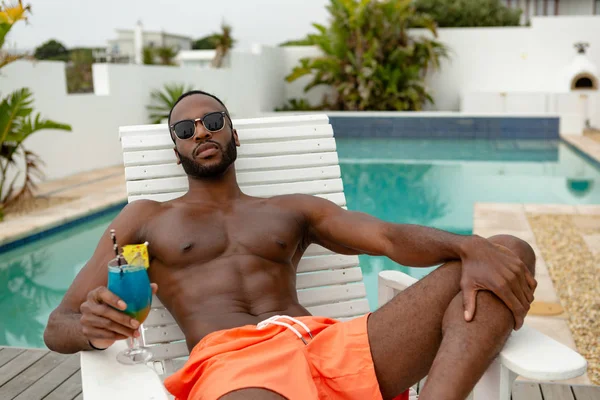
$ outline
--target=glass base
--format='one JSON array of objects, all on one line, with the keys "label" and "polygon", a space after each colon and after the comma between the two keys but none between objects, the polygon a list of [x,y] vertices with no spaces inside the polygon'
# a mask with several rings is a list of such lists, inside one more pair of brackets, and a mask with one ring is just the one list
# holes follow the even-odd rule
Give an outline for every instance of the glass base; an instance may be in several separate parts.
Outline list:
[{"label": "glass base", "polygon": [[123,364],[128,365],[132,365],[146,363],[150,361],[152,357],[152,353],[146,349],[140,348],[138,349],[128,349],[121,352],[117,354],[117,361]]}]

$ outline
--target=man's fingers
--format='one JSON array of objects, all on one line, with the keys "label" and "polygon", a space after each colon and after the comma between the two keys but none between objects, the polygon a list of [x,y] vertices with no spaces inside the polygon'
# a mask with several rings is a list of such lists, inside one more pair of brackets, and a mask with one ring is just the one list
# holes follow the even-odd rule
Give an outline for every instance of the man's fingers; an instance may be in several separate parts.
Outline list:
[{"label": "man's fingers", "polygon": [[153,295],[157,293],[158,287],[159,286],[155,283],[151,283],[152,293]]},{"label": "man's fingers", "polygon": [[[524,263],[520,263],[514,267],[514,272],[519,276],[521,288],[529,304],[533,301],[534,297],[535,285],[536,287],[537,283]],[[531,285],[533,281],[533,286]]]},{"label": "man's fingers", "polygon": [[533,297],[532,294],[527,294],[531,291],[521,271],[517,266],[516,272],[509,269],[505,270],[504,274],[506,279],[509,283],[511,289],[513,293],[517,298],[521,304],[523,308],[527,311],[529,310],[531,301],[530,302],[529,297]]},{"label": "man's fingers", "polygon": [[109,305],[113,307],[121,310],[125,310],[127,306],[125,302],[118,297],[118,296],[111,292],[105,287],[102,287],[97,290],[96,295],[96,301]]},{"label": "man's fingers", "polygon": [[469,323],[473,318],[475,314],[476,306],[476,299],[477,291],[471,288],[471,289],[463,290],[464,319]]},{"label": "man's fingers", "polygon": [[97,305],[91,306],[91,313],[110,320],[115,322],[126,327],[133,329],[137,329],[139,326],[139,322],[136,320],[121,312],[111,308],[103,304],[99,304]]},{"label": "man's fingers", "polygon": [[115,332],[95,327],[83,326],[82,331],[85,336],[89,340],[97,339],[110,340],[120,340],[127,339],[127,336],[124,336]]},{"label": "man's fingers", "polygon": [[506,305],[510,310],[513,314],[515,322],[515,330],[519,330],[523,323],[525,313],[525,309],[523,308],[522,304],[512,291],[508,287],[504,290],[500,291],[500,293],[496,293]]},{"label": "man's fingers", "polygon": [[81,320],[83,325],[96,329],[106,330],[114,333],[119,334],[125,337],[130,337],[134,335],[134,330],[125,326],[110,320],[96,315],[91,314],[82,316]]},{"label": "man's fingers", "polygon": [[529,286],[530,287],[532,292],[534,292],[537,286],[537,282],[534,277],[528,269],[526,267],[526,271],[525,276]]}]

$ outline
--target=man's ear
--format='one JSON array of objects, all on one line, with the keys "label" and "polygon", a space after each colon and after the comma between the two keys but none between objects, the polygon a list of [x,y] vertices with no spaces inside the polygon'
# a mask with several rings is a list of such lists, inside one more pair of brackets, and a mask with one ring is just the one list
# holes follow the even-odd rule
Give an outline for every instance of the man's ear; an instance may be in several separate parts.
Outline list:
[{"label": "man's ear", "polygon": [[173,149],[175,153],[177,161],[177,165],[180,165],[181,163],[181,161],[179,153],[176,147],[173,148]]},{"label": "man's ear", "polygon": [[240,145],[239,138],[237,132],[237,130],[235,129],[233,129],[233,137],[235,141],[236,146],[239,147]]}]

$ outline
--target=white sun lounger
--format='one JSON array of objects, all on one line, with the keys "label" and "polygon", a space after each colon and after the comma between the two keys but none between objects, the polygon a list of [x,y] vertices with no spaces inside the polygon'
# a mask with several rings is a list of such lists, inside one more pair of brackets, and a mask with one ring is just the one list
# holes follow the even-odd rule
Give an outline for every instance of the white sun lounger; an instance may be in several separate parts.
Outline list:
[{"label": "white sun lounger", "polygon": [[[250,195],[264,197],[283,194],[302,193],[326,198],[341,206],[346,206],[333,131],[326,115],[301,116],[248,119],[233,121],[243,145],[238,150],[237,173],[238,181],[243,191]],[[84,400],[153,399],[168,399],[161,381],[182,366],[188,353],[183,334],[168,311],[154,298],[150,315],[143,325],[143,341],[153,352],[155,360],[147,365],[125,366],[116,362],[116,354],[126,346],[124,341],[118,342],[106,351],[81,352],[81,368]],[[586,361],[576,352],[532,329],[525,327],[513,334],[497,359],[479,382],[473,393],[475,400],[509,400],[512,384],[517,375],[537,380],[561,380],[579,376],[586,371]],[[369,308],[358,257],[339,255],[319,246],[311,245],[299,265],[297,279],[298,299],[312,314],[340,319],[349,319],[368,312]],[[165,124],[121,127],[120,131],[126,175],[129,202],[140,199],[166,201],[180,196],[187,191],[187,179],[181,167],[176,165],[172,142]],[[388,301],[397,293],[417,280],[397,271],[383,271],[379,278],[379,306]]]}]

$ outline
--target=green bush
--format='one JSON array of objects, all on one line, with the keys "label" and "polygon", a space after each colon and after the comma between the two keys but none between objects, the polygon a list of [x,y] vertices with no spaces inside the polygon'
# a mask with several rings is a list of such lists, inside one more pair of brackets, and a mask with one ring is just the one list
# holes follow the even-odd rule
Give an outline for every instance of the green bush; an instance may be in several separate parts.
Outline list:
[{"label": "green bush", "polygon": [[[440,59],[447,54],[445,46],[435,39],[437,35],[435,22],[427,15],[417,11],[412,0],[330,0],[328,7],[330,18],[329,26],[313,24],[319,33],[308,35],[307,40],[321,50],[322,56],[302,59],[286,79],[289,83],[303,76],[310,76],[311,80],[305,88],[305,92],[318,85],[326,85],[334,89],[335,96],[324,101],[322,108],[340,110],[421,110],[424,104],[433,100],[424,82],[427,71],[438,66]],[[409,28],[420,27],[427,29],[433,38],[409,33]]]},{"label": "green bush", "polygon": [[312,106],[307,100],[302,98],[298,99],[293,98],[288,100],[283,106],[275,109],[275,111],[314,111],[322,109],[319,107]]},{"label": "green bush", "polygon": [[65,46],[61,43],[53,39],[44,43],[36,48],[34,53],[34,57],[39,60],[48,60],[69,61],[69,52]]},{"label": "green bush", "polygon": [[438,27],[481,27],[504,26],[519,26],[522,10],[508,8],[498,0],[416,0],[417,11],[431,15],[438,25]]}]

